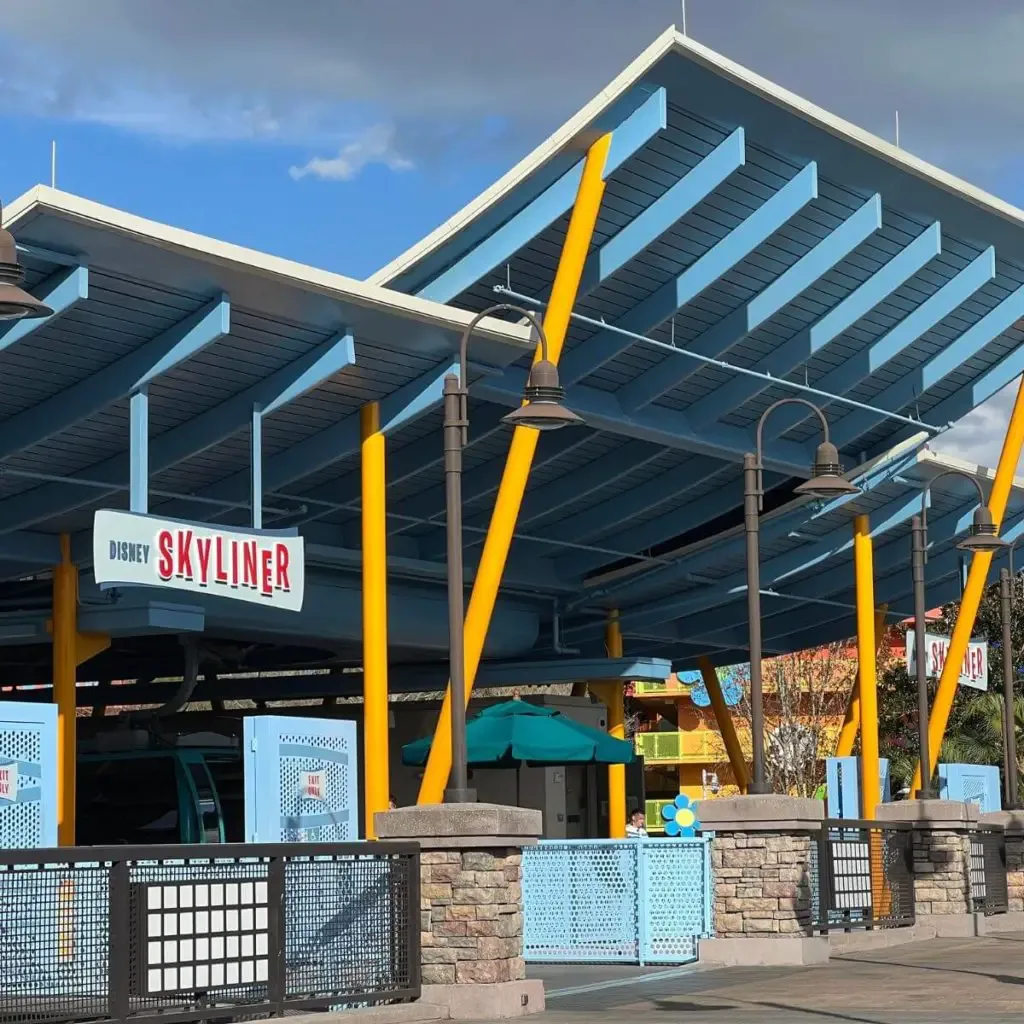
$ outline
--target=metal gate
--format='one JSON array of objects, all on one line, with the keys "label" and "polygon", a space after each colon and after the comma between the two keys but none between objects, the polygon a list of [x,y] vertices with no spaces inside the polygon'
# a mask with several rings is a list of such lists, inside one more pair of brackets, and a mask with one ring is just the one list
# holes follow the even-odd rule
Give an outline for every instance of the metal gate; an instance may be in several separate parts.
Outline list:
[{"label": "metal gate", "polygon": [[245,802],[245,836],[247,842],[349,842],[359,839],[357,754],[355,722],[283,716],[252,716],[244,720]]},{"label": "metal gate", "polygon": [[57,846],[57,737],[58,713],[55,705],[42,703],[0,702],[0,846],[11,850]]},{"label": "metal gate", "polygon": [[686,963],[696,960],[698,939],[711,933],[711,884],[710,841],[706,838],[673,838],[669,839],[544,841],[523,850],[524,955],[527,962],[656,963]]}]

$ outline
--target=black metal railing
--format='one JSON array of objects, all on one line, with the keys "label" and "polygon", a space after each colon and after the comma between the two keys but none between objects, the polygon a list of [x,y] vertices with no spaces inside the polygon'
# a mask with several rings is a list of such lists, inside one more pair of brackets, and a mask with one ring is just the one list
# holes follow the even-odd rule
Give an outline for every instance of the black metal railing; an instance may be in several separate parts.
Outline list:
[{"label": "black metal railing", "polygon": [[910,825],[846,819],[825,821],[818,838],[815,854],[812,858],[812,922],[819,931],[905,927],[914,924],[913,835]]},{"label": "black metal railing", "polygon": [[0,1024],[69,1024],[81,1021],[181,1024],[415,999],[420,993],[419,849],[415,843],[375,843],[86,848],[0,851]]},{"label": "black metal railing", "polygon": [[970,831],[969,878],[971,907],[974,911],[990,915],[1008,912],[1008,892],[1005,837],[1003,830],[981,827]]}]

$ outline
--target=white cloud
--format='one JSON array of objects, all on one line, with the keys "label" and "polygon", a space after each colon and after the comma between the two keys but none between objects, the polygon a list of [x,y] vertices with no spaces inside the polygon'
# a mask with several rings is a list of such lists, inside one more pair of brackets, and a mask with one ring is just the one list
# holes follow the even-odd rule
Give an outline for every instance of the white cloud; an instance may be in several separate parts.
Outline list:
[{"label": "white cloud", "polygon": [[1014,381],[964,417],[950,430],[931,443],[932,449],[991,468],[997,464],[1019,383]]},{"label": "white cloud", "polygon": [[337,155],[332,157],[312,157],[305,165],[291,167],[289,173],[293,179],[298,180],[309,176],[332,181],[350,181],[357,177],[362,170],[369,165],[380,164],[395,172],[411,171],[415,166],[414,162],[401,155],[395,148],[395,130],[393,125],[378,124],[371,127],[360,136],[342,146]]}]

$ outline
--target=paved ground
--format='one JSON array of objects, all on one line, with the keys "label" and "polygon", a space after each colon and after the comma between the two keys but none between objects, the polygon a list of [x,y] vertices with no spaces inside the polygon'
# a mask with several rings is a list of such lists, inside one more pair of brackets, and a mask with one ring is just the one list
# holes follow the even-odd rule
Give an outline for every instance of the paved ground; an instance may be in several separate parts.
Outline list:
[{"label": "paved ground", "polygon": [[531,976],[544,977],[549,994],[547,1014],[533,1019],[539,1024],[594,1024],[598,1012],[601,1024],[682,1021],[692,1024],[795,1024],[842,1021],[884,1024],[981,1024],[1020,1023],[1024,1010],[1024,935],[965,940],[937,940],[853,954],[821,966],[798,969],[782,968],[707,969],[532,967]]}]

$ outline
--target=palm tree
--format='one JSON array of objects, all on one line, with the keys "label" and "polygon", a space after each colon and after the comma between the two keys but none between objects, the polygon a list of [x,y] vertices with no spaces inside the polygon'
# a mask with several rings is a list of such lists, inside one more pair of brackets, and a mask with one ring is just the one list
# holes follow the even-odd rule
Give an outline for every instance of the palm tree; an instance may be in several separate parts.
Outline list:
[{"label": "palm tree", "polygon": [[[1002,694],[995,692],[987,692],[965,701],[942,746],[941,753],[943,762],[952,763],[1002,765],[1004,752],[1003,723],[1004,702]],[[1021,778],[1021,755],[1024,738],[1024,696],[1016,696],[1014,700],[1013,716],[1018,755],[1017,760],[1018,784]]]}]

